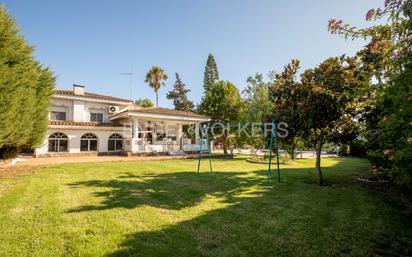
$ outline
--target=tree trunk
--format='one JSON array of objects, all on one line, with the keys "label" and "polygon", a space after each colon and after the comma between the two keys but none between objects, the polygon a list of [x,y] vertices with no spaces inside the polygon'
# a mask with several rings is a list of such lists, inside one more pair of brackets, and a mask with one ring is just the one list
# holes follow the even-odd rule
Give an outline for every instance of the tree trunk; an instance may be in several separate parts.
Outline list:
[{"label": "tree trunk", "polygon": [[222,142],[223,146],[223,150],[224,154],[228,154],[228,146],[226,140],[223,140],[223,144]]},{"label": "tree trunk", "polygon": [[156,91],[156,107],[158,107],[158,91]]},{"label": "tree trunk", "polygon": [[317,180],[317,184],[321,186],[323,185],[323,177],[321,169],[321,155],[322,143],[323,142],[319,141],[316,146],[316,162]]}]

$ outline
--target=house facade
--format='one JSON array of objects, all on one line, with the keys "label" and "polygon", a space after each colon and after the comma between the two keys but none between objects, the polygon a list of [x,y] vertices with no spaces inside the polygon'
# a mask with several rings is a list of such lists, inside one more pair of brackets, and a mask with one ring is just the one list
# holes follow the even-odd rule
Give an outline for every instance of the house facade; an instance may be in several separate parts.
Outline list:
[{"label": "house facade", "polygon": [[[199,124],[209,121],[208,117],[194,113],[158,107],[143,108],[135,105],[130,100],[109,96],[86,92],[84,86],[74,85],[72,90],[62,89],[57,89],[53,95],[49,115],[49,125],[47,134],[42,145],[35,149],[35,156],[78,155],[121,154],[168,153],[196,152],[200,150]],[[189,125],[193,130],[194,137],[189,138],[183,131],[183,127]]]}]

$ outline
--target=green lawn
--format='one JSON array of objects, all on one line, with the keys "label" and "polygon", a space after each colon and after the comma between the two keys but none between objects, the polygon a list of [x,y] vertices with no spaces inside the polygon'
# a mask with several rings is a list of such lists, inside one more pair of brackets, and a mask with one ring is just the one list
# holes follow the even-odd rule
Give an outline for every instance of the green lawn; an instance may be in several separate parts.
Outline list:
[{"label": "green lawn", "polygon": [[243,158],[232,160],[213,160],[215,174],[207,174],[207,161],[203,165],[204,172],[199,176],[195,174],[196,160],[178,160],[174,161],[71,164],[39,168],[36,172],[10,179],[0,181],[0,256],[180,256],[353,256],[412,255],[412,221],[400,209],[396,209],[383,195],[369,192],[359,186],[354,178],[368,170],[370,164],[366,160],[329,158],[323,160],[325,176],[328,186],[320,187],[314,184],[313,160],[299,161],[296,165],[281,166],[283,183],[271,182],[273,189],[265,189],[265,165],[247,163]]}]

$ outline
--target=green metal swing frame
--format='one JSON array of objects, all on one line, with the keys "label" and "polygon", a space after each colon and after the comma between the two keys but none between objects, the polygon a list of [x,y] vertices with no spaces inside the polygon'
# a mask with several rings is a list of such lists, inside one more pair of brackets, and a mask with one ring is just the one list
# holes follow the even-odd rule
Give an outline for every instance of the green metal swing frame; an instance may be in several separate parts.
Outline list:
[{"label": "green metal swing frame", "polygon": [[[272,123],[262,123],[257,125],[264,126],[271,125],[271,130],[269,144],[269,159],[267,173],[267,182],[269,183],[271,179],[271,167],[273,156],[272,151],[273,153],[273,144],[275,144],[276,158],[277,170],[277,174],[278,182],[281,182],[280,166],[279,159],[279,150],[277,136],[277,124],[275,120],[272,120]],[[211,157],[211,149],[209,141],[208,132],[209,127],[204,124],[201,128],[200,132],[201,134],[200,146],[198,160],[197,174],[200,174],[200,166],[202,157],[203,149],[203,141],[206,142],[208,158],[209,161],[210,173],[213,173]],[[230,125],[226,127],[238,127],[242,125]]]}]

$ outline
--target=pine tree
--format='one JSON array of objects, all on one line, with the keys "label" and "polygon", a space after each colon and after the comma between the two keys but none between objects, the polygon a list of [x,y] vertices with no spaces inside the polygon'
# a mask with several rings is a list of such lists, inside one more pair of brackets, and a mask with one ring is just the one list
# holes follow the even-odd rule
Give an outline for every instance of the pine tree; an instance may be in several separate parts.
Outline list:
[{"label": "pine tree", "polygon": [[48,69],[43,67],[35,59],[33,55],[33,48],[25,42],[24,37],[20,34],[15,20],[9,15],[4,7],[0,6],[0,129],[0,153],[5,149],[15,148],[20,147],[33,147],[37,146],[42,142],[47,129],[47,122],[48,110],[55,80],[52,73]]},{"label": "pine tree", "polygon": [[194,107],[194,106],[193,102],[188,100],[187,93],[191,91],[190,90],[185,88],[187,87],[186,86],[182,81],[178,73],[175,73],[176,77],[176,81],[174,85],[174,89],[172,91],[168,92],[167,97],[168,99],[172,100],[176,110],[188,111],[192,111]]},{"label": "pine tree", "polygon": [[217,66],[214,58],[212,54],[209,54],[205,68],[204,75],[204,81],[203,79],[204,85],[204,89],[206,93],[219,79],[219,76]]}]

